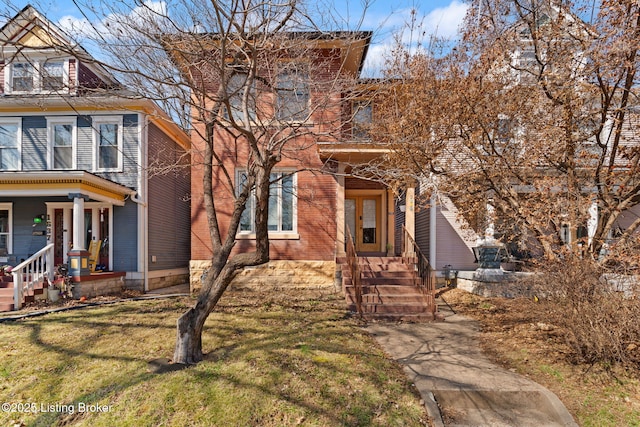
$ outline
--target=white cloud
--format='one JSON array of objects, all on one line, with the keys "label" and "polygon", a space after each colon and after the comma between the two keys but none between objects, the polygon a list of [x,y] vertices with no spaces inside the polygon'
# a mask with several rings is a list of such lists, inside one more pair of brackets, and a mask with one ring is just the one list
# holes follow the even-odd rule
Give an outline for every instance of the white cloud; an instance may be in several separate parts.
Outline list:
[{"label": "white cloud", "polygon": [[448,38],[452,38],[456,36],[466,14],[469,5],[458,0],[454,0],[447,6],[443,8],[437,8],[428,13],[424,18],[424,24],[426,28],[430,33],[440,37]]}]

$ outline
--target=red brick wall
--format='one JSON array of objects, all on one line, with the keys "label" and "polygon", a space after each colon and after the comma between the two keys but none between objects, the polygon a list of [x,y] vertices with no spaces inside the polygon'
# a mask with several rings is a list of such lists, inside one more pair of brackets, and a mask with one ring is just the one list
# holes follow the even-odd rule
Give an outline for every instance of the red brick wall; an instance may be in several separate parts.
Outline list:
[{"label": "red brick wall", "polygon": [[[279,240],[273,238],[270,242],[270,256],[272,260],[333,260],[335,255],[337,181],[330,173],[323,173],[323,164],[318,155],[315,139],[311,136],[288,143],[289,150],[285,152],[276,168],[303,170],[297,174],[297,231],[300,239]],[[338,51],[326,49],[317,57],[320,65],[311,75],[320,84],[310,84],[314,127],[307,129],[325,135],[322,140],[328,140],[328,130],[339,129],[342,93],[339,85],[322,84],[322,80],[330,81],[339,70],[341,58]],[[210,260],[212,250],[202,191],[202,155],[203,140],[195,127],[192,136],[192,175],[191,184],[192,194],[191,205],[192,213],[191,260]],[[215,137],[216,152],[223,161],[232,180],[235,180],[235,173],[238,168],[245,169],[248,156],[246,144],[233,139],[225,132],[218,132]],[[230,217],[233,207],[233,183],[229,183],[221,168],[217,167],[214,172],[215,201],[222,235],[226,236]],[[234,252],[245,252],[254,249],[254,240],[239,239],[234,247]],[[329,105],[328,108],[315,110],[314,105]],[[327,91],[327,87],[334,87],[334,93]]]}]

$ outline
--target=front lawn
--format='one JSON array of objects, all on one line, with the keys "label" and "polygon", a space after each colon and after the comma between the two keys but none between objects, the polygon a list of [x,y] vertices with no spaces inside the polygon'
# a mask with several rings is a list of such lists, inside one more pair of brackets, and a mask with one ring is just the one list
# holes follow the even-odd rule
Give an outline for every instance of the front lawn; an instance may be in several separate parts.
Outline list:
[{"label": "front lawn", "polygon": [[186,369],[171,371],[161,361],[172,356],[176,319],[193,302],[189,298],[136,301],[46,315],[21,321],[0,323],[0,403],[4,403],[0,412],[0,425],[49,426],[53,425],[94,426],[280,426],[413,426],[426,425],[426,414],[419,397],[399,367],[386,358],[373,339],[362,330],[354,319],[346,317],[341,296],[323,291],[292,291],[281,292],[229,291],[222,299],[217,311],[210,316],[203,339],[206,361]]}]

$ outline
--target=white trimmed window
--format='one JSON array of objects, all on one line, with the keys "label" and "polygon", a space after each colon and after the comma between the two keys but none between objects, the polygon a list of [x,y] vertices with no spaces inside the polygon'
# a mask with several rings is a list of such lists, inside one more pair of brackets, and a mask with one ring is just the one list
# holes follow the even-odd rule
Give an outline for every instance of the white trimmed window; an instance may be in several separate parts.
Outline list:
[{"label": "white trimmed window", "polygon": [[12,203],[0,203],[0,256],[5,256],[12,253],[12,232],[13,228],[12,219]]},{"label": "white trimmed window", "polygon": [[14,62],[5,67],[5,93],[10,94],[53,93],[69,93],[69,61],[66,59],[53,59],[49,60],[43,59],[34,59],[27,61]]},{"label": "white trimmed window", "polygon": [[[268,227],[269,233],[295,233],[297,230],[297,216],[296,211],[297,207],[296,190],[297,181],[296,176],[292,171],[277,171],[270,174],[271,185],[270,190]],[[248,201],[240,222],[240,233],[255,233],[255,195],[253,192]],[[238,191],[242,188],[247,180],[246,171],[241,170],[237,172]]]},{"label": "white trimmed window", "polygon": [[48,169],[59,170],[63,170],[76,169],[77,132],[76,127],[76,118],[60,117],[47,117],[48,133]]},{"label": "white trimmed window", "polygon": [[6,171],[11,170],[21,170],[21,144],[22,126],[21,119],[0,119],[0,170]]},{"label": "white trimmed window", "polygon": [[121,116],[95,116],[92,118],[93,126],[94,160],[94,170],[99,171],[122,171],[123,167],[123,120]]}]

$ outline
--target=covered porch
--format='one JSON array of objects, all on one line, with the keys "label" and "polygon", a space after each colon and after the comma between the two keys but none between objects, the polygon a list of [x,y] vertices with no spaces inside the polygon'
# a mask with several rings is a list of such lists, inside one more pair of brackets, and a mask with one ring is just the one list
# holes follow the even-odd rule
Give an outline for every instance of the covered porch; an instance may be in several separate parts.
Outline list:
[{"label": "covered porch", "polygon": [[113,207],[124,206],[126,198],[135,196],[134,190],[84,171],[47,171],[43,172],[0,172],[0,264],[12,266],[13,302],[15,310],[25,302],[25,296],[34,295],[37,289],[46,287],[45,283],[53,283],[55,265],[68,264],[74,282],[78,284],[73,295],[79,297],[83,287],[88,289],[81,296],[92,296],[103,291],[102,281],[110,279],[108,287],[112,288],[114,278],[122,283],[125,273],[113,272],[113,245],[109,243],[114,230]]}]

